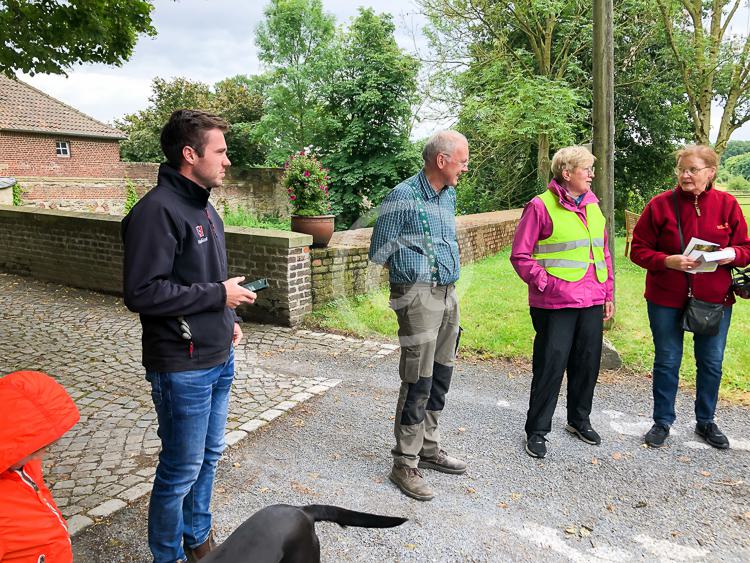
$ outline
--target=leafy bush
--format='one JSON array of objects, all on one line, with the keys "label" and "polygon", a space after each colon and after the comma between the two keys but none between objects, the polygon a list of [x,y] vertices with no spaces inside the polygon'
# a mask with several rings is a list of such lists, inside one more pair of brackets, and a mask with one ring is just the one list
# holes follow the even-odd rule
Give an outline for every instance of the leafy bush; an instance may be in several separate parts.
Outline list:
[{"label": "leafy bush", "polygon": [[741,190],[750,191],[750,181],[741,176],[732,176],[729,180],[727,185],[730,190]]},{"label": "leafy bush", "polygon": [[23,195],[25,191],[22,186],[18,183],[17,183],[12,186],[12,206],[19,206],[23,205]]},{"label": "leafy bush", "polygon": [[729,173],[736,176],[740,176],[750,181],[750,153],[745,153],[729,158],[725,161],[724,166]]},{"label": "leafy bush", "polygon": [[290,220],[282,218],[277,215],[267,215],[260,217],[256,216],[252,211],[246,208],[237,207],[233,211],[226,206],[224,208],[223,220],[226,225],[245,227],[291,231]]},{"label": "leafy bush", "polygon": [[128,179],[126,182],[126,193],[124,209],[124,214],[128,214],[138,201],[139,197],[134,183],[132,180]]},{"label": "leafy bush", "polygon": [[284,165],[285,171],[283,179],[283,184],[287,189],[292,206],[292,213],[296,215],[307,216],[327,215],[331,209],[328,191],[328,170],[324,169],[320,161],[308,149],[292,154]]}]

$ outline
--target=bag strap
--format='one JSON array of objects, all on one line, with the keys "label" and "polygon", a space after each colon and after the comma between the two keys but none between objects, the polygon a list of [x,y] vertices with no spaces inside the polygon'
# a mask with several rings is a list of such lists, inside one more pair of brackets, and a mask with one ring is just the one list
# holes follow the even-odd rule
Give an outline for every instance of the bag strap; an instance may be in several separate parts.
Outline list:
[{"label": "bag strap", "polygon": [[[684,252],[685,247],[684,242],[683,234],[681,228],[680,211],[679,213],[678,200],[677,189],[675,189],[673,193],[673,199],[678,230],[680,240],[681,252],[685,253]],[[691,275],[685,272],[687,278],[688,286],[688,297],[691,298],[693,297],[692,286],[692,282]],[[725,305],[730,293],[726,293],[724,300]],[[730,290],[731,292],[731,285]]]},{"label": "bag strap", "polygon": [[[680,241],[681,254],[684,253],[685,248],[683,235],[681,227],[681,222],[679,209],[678,202],[678,196],[676,188],[673,192],[673,200],[676,218],[677,220],[677,225]],[[684,272],[687,278],[688,286],[688,297],[690,298],[693,296],[692,291],[692,282],[690,274]]]},{"label": "bag strap", "polygon": [[430,225],[424,203],[424,198],[417,184],[419,180],[415,182],[410,182],[410,184],[414,197],[419,219],[425,240],[425,248],[430,266],[430,279],[433,284],[437,284],[438,279],[437,274],[438,271],[436,255],[431,234]]}]

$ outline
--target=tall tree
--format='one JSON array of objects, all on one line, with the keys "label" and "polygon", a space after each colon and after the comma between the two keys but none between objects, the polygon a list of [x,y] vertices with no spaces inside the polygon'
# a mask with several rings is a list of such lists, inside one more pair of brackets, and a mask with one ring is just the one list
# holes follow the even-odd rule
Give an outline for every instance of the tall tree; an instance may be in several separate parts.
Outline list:
[{"label": "tall tree", "polygon": [[256,31],[256,43],[259,49],[258,57],[269,69],[270,77],[265,110],[259,126],[259,132],[270,147],[269,162],[277,164],[284,161],[291,152],[312,144],[320,130],[318,115],[322,98],[321,90],[330,77],[329,48],[334,35],[334,16],[324,13],[321,0],[271,0],[264,12],[265,20],[260,23]]},{"label": "tall tree", "polygon": [[61,74],[75,64],[94,62],[118,65],[129,58],[140,34],[155,35],[155,31],[151,24],[152,1],[140,0],[72,0],[64,1],[44,0],[5,0],[0,3],[0,29],[3,37],[0,43],[0,71],[12,78],[17,70],[32,74],[40,73]]},{"label": "tall tree", "polygon": [[409,139],[413,105],[416,101],[418,61],[401,50],[396,43],[394,36],[395,27],[389,14],[376,15],[372,9],[361,9],[343,37],[339,48],[336,67],[325,91],[323,118],[326,125],[325,134],[318,142],[324,148],[323,161],[330,168],[332,204],[339,215],[339,226],[348,226],[367,210],[369,203],[377,206],[390,189],[420,166],[416,153]]},{"label": "tall tree", "polygon": [[163,162],[159,139],[161,130],[173,111],[183,108],[200,109],[218,114],[231,124],[226,136],[229,154],[234,166],[247,167],[261,164],[265,158],[265,149],[258,143],[256,128],[262,113],[262,98],[256,90],[256,80],[242,76],[237,76],[218,82],[214,87],[214,91],[206,84],[181,78],[167,80],[157,77],[152,81],[152,94],[149,98],[150,107],[116,120],[116,125],[128,134],[128,138],[121,143],[121,156],[125,161]]},{"label": "tall tree", "polygon": [[750,30],[746,30],[745,36],[729,37],[730,25],[741,4],[741,0],[656,0],[664,28],[674,59],[680,71],[688,102],[688,109],[692,121],[694,141],[708,145],[712,118],[712,101],[724,108],[719,123],[715,149],[720,154],[724,151],[732,133],[750,119]]},{"label": "tall tree", "polygon": [[[462,37],[467,46],[464,54],[470,57],[474,72],[481,72],[486,69],[497,79],[502,80],[503,74],[509,74],[528,85],[548,84],[558,89],[568,87],[572,90],[576,87],[576,77],[583,74],[577,64],[577,55],[590,46],[591,24],[591,4],[583,0],[526,0],[520,3],[507,0],[418,0],[433,24],[433,44],[448,38]],[[537,120],[536,143],[536,168],[538,181],[545,184],[549,176],[550,162],[551,132],[543,126],[543,120]],[[502,89],[503,85],[485,83],[489,88]],[[563,113],[574,108],[564,107]],[[498,65],[504,70],[498,74]]]}]

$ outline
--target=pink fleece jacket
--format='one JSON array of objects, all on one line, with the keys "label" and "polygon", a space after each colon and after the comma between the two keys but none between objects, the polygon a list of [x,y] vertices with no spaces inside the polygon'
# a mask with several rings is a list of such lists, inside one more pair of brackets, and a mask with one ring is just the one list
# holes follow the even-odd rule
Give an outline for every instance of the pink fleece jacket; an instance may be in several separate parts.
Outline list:
[{"label": "pink fleece jacket", "polygon": [[[611,257],[608,246],[607,232],[604,233],[604,252],[608,270],[608,277],[605,283],[599,283],[593,262],[584,277],[577,282],[569,282],[551,275],[531,257],[538,241],[548,238],[552,232],[552,220],[543,202],[539,197],[535,197],[526,206],[515,233],[510,260],[519,277],[528,285],[530,307],[549,309],[570,308],[583,308],[602,304],[613,300],[613,273]],[[591,203],[598,203],[598,199],[592,191],[586,192],[579,206],[563,187],[553,179],[547,188],[559,198],[560,204],[567,210],[578,215],[586,225],[584,207]]]}]

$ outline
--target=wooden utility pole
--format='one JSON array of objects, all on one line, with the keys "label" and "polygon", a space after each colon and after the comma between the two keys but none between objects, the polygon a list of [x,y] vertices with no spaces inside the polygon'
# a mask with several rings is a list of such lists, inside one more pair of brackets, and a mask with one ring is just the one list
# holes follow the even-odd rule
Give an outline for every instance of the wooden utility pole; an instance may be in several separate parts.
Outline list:
[{"label": "wooden utility pole", "polygon": [[[613,268],[615,264],[614,185],[614,56],[613,33],[613,0],[594,0],[593,13],[593,74],[594,80],[593,103],[593,153],[596,158],[596,173],[593,188],[600,201],[600,207],[606,219],[609,246]],[[611,328],[614,324],[612,319],[605,324],[605,328]]]},{"label": "wooden utility pole", "polygon": [[606,219],[610,250],[613,266],[615,261],[614,196],[614,59],[613,32],[613,0],[594,0],[593,15],[593,74],[594,80],[593,103],[593,153],[596,158],[596,174],[593,186],[594,191],[600,200],[600,206]]},{"label": "wooden utility pole", "polygon": [[613,7],[613,0],[594,0],[593,20],[593,75],[594,79],[593,104],[593,152],[596,159],[596,176],[593,184],[594,190],[601,202],[602,211],[606,217],[611,251],[614,257],[614,86]]}]

